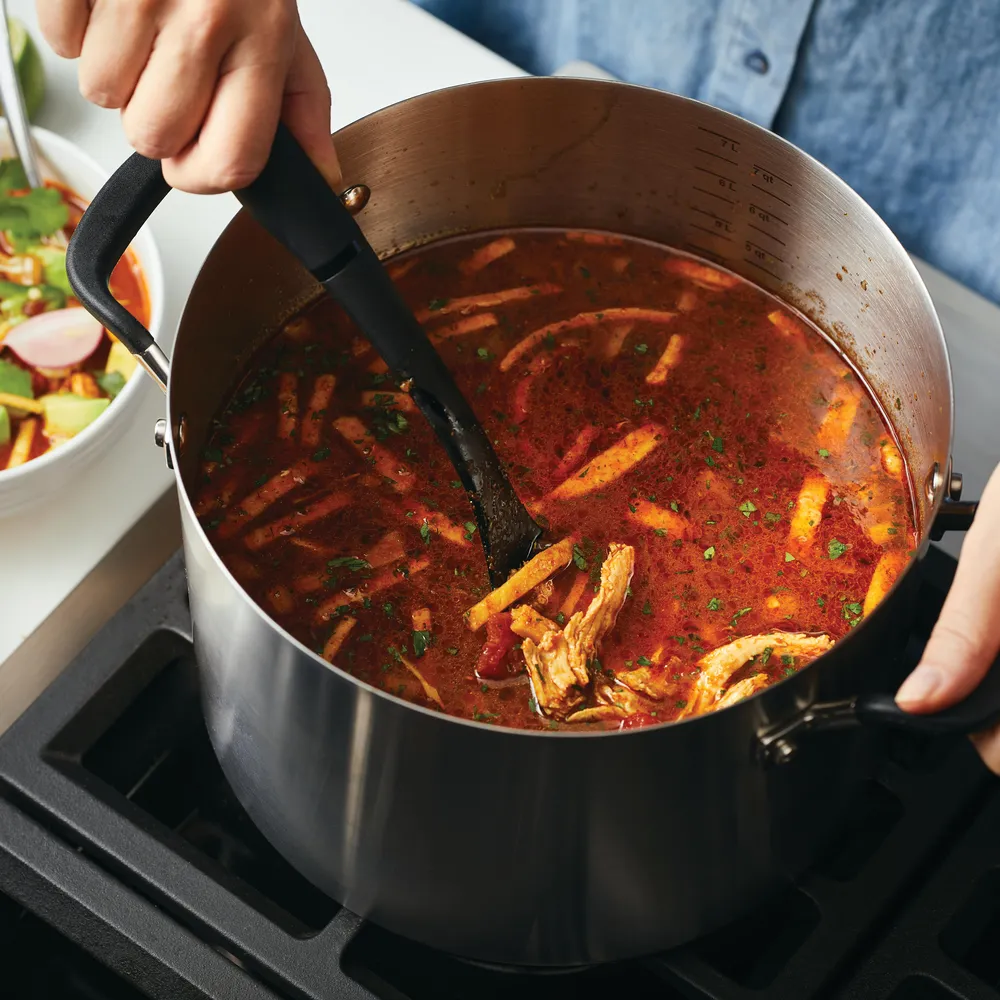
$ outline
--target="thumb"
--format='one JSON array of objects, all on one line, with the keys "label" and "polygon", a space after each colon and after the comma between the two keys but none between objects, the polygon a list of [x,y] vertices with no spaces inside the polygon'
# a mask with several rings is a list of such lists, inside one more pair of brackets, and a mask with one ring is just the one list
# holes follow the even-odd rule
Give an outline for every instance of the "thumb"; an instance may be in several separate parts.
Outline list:
[{"label": "thumb", "polygon": [[916,712],[933,712],[960,701],[976,687],[988,671],[1000,648],[1000,469],[994,471],[983,493],[974,523],[965,539],[954,580],[920,662],[897,692],[896,701],[905,710]]},{"label": "thumb", "polygon": [[331,118],[331,96],[322,66],[303,28],[299,24],[296,38],[294,54],[285,85],[281,118],[331,187],[338,188],[342,180],[342,174],[330,132]]}]

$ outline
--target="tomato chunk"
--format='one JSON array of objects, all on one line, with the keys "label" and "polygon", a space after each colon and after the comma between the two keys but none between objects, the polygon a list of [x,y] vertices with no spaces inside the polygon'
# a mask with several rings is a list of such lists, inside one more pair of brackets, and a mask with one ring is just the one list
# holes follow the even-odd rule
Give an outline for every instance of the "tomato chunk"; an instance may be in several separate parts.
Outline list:
[{"label": "tomato chunk", "polygon": [[649,725],[656,724],[659,720],[651,714],[643,712],[637,712],[623,719],[619,727],[620,730],[643,727]]},{"label": "tomato chunk", "polygon": [[517,641],[517,637],[511,630],[512,615],[508,612],[500,612],[490,617],[486,623],[487,637],[476,666],[476,673],[479,678],[486,680],[502,680],[512,675],[518,671],[511,668],[509,653]]}]

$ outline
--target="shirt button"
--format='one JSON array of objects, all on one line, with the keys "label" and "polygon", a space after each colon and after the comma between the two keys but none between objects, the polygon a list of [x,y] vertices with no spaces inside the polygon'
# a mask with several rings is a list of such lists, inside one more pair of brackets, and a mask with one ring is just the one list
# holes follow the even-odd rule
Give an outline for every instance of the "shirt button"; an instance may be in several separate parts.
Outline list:
[{"label": "shirt button", "polygon": [[754,50],[747,55],[745,59],[745,65],[751,70],[761,75],[767,74],[769,67],[769,62],[764,53],[759,50]]}]

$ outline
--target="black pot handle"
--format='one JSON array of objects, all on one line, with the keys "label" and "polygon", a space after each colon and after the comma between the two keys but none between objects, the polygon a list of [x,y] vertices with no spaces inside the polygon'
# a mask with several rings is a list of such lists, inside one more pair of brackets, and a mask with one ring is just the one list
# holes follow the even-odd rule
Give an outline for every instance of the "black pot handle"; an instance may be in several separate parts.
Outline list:
[{"label": "black pot handle", "polygon": [[884,693],[861,696],[855,702],[856,717],[862,724],[893,728],[928,735],[971,734],[986,729],[1000,721],[1000,659],[997,659],[980,683],[963,701],[939,712],[918,714],[905,711],[896,704],[893,695]]},{"label": "black pot handle", "polygon": [[115,172],[94,197],[76,228],[67,249],[66,264],[70,285],[83,306],[120,340],[161,387],[165,390],[170,364],[147,328],[113,297],[108,286],[114,268],[142,226],[170,190],[162,174],[160,163],[134,153]]},{"label": "black pot handle", "polygon": [[[118,168],[93,199],[74,232],[67,251],[67,273],[75,295],[93,316],[116,335],[163,389],[166,385],[170,365],[148,330],[114,299],[109,289],[110,274],[138,232],[170,189],[163,176],[160,162],[134,153]],[[267,163],[255,182],[234,194],[264,228],[286,246],[293,247],[297,257],[318,280],[323,283],[344,269],[359,253],[365,241],[349,210],[336,198],[331,198],[329,187],[283,124],[279,124]]]}]

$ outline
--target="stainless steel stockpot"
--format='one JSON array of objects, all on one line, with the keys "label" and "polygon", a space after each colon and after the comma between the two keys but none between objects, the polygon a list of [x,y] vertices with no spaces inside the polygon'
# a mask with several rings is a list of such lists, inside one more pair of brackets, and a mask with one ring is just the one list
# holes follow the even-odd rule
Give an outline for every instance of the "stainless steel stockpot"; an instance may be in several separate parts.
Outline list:
[{"label": "stainless steel stockpot", "polygon": [[[205,715],[216,752],[237,795],[266,836],[311,880],[345,905],[400,934],[473,959],[514,965],[571,966],[652,952],[704,933],[737,914],[814,859],[835,827],[884,726],[967,732],[993,718],[1000,703],[996,670],[962,706],[937,716],[907,717],[892,702],[891,652],[910,618],[919,558],[873,615],[810,667],[751,699],[703,718],[626,732],[560,734],[498,729],[426,710],[370,687],[328,664],[276,625],[249,599],[216,556],[193,511],[190,496],[209,425],[253,353],[289,315],[320,292],[315,280],[243,212],[229,225],[207,258],[184,311],[170,368],[156,344],[107,294],[106,276],[143,221],[167,191],[157,163],[133,156],[114,176],[89,209],[69,250],[70,276],[82,300],[130,345],[168,394],[168,420],[161,441],[174,462]],[[616,83],[560,79],[520,79],[464,86],[411,99],[354,123],[336,134],[337,146],[355,205],[363,184],[372,194],[357,221],[381,256],[455,232],[534,225],[613,230],[673,245],[710,258],[777,294],[817,320],[864,374],[898,430],[913,481],[923,556],[934,527],[961,527],[975,509],[959,503],[950,463],[953,393],[946,343],[927,292],[901,245],[862,199],[809,155],[753,124],[695,101]]]}]

